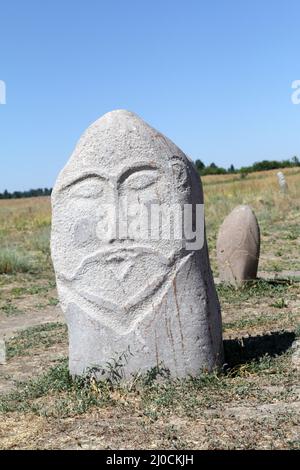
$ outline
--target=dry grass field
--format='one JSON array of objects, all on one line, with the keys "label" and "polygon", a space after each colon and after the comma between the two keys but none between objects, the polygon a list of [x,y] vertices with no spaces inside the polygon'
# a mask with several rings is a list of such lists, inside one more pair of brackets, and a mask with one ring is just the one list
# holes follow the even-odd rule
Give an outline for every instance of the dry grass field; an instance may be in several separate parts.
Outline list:
[{"label": "dry grass field", "polygon": [[292,361],[292,343],[300,334],[299,320],[300,316],[300,168],[283,169],[290,190],[285,194],[279,192],[276,171],[253,173],[242,179],[239,175],[206,176],[202,179],[204,188],[207,233],[211,262],[215,278],[218,278],[215,247],[218,228],[227,214],[237,205],[243,203],[251,205],[259,221],[262,241],[258,280],[238,289],[217,283],[222,308],[225,352],[227,365],[224,371],[182,381],[171,381],[163,371],[150,371],[147,377],[138,378],[126,386],[113,382],[97,383],[93,377],[73,381],[67,372],[67,331],[59,308],[49,248],[51,213],[49,198],[38,198],[0,201],[0,333],[6,338],[7,363],[0,366],[0,449],[136,449],[140,448],[193,449],[300,449],[300,372]]}]

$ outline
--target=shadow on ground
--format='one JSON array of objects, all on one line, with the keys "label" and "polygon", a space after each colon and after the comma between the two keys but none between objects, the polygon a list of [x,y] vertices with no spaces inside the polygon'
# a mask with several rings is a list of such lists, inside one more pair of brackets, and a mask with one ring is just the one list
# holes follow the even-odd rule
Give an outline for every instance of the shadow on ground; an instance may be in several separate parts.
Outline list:
[{"label": "shadow on ground", "polygon": [[282,354],[290,348],[296,336],[294,332],[284,332],[272,332],[265,335],[232,339],[224,340],[225,361],[228,368],[230,368],[241,365],[253,360],[258,360],[262,357],[267,354],[272,357]]}]

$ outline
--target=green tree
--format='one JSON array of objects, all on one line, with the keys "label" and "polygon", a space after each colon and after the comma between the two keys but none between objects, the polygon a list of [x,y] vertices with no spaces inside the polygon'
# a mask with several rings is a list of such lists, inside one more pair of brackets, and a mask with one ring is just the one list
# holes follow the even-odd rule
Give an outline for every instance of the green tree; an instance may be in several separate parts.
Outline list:
[{"label": "green tree", "polygon": [[205,168],[205,164],[199,159],[198,158],[195,162],[195,165],[199,173],[201,171]]}]

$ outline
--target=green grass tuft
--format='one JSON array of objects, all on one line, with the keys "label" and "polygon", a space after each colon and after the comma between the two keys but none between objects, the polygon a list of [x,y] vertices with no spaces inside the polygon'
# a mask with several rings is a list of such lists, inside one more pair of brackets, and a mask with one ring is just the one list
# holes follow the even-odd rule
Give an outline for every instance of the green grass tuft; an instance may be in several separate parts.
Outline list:
[{"label": "green grass tuft", "polygon": [[13,248],[5,248],[0,250],[0,274],[10,274],[31,272],[35,272],[36,268],[32,260],[29,256],[18,250]]}]

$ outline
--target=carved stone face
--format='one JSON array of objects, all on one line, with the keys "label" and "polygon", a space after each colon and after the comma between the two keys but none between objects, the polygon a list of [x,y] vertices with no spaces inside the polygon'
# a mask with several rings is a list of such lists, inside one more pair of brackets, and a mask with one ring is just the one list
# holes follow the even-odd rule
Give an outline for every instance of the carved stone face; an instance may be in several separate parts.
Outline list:
[{"label": "carved stone face", "polygon": [[[84,311],[97,318],[106,319],[111,326],[122,323],[129,328],[145,309],[145,305],[163,294],[170,277],[192,255],[184,250],[182,239],[146,239],[142,237],[143,221],[137,224],[136,208],[160,205],[202,203],[202,197],[194,168],[182,152],[172,143],[133,114],[125,111],[117,111],[106,115],[90,127],[80,140],[69,162],[60,174],[52,196],[53,208],[52,255],[61,297],[81,305]],[[128,233],[120,233],[120,220],[127,222]]]}]

